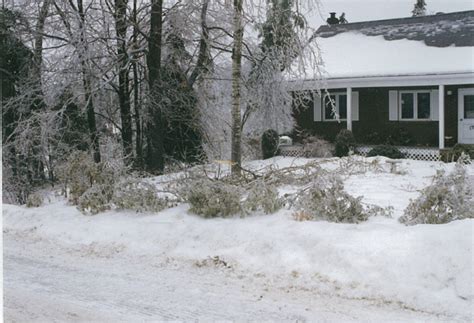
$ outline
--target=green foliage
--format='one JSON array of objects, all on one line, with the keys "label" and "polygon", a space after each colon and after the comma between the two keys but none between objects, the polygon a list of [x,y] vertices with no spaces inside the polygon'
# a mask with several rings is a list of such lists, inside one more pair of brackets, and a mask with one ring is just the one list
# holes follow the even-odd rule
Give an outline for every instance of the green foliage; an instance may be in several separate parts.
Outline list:
[{"label": "green foliage", "polygon": [[54,108],[56,110],[62,110],[60,122],[60,126],[61,132],[59,141],[66,146],[64,150],[76,150],[87,151],[89,147],[89,140],[88,136],[89,130],[85,114],[76,103],[71,89],[67,88],[60,95],[58,102]]},{"label": "green foliage", "polygon": [[461,144],[457,144],[453,147],[452,152],[452,157],[454,161],[457,161],[461,156],[463,153],[469,156],[469,158],[474,159],[474,145]]},{"label": "green foliage", "polygon": [[86,152],[81,152],[77,151],[72,153],[63,165],[58,168],[58,176],[60,180],[64,185],[70,201],[74,204],[78,204],[78,199],[94,184],[94,178],[98,172],[97,166],[92,159],[92,157]]},{"label": "green foliage", "polygon": [[110,209],[110,201],[112,197],[113,191],[111,186],[102,184],[94,184],[88,189],[79,197],[77,202],[78,208],[82,213],[87,214],[91,214],[93,215]]},{"label": "green foliage", "polygon": [[278,191],[274,185],[267,185],[262,181],[258,181],[253,184],[246,199],[244,203],[244,207],[247,212],[262,211],[266,214],[270,214],[275,212],[279,210],[283,205],[282,201],[279,197]]},{"label": "green foliage", "polygon": [[32,193],[27,197],[26,206],[29,208],[36,207],[40,207],[43,203],[43,197],[41,194],[37,193]]},{"label": "green foliage", "polygon": [[127,210],[132,210],[138,212],[158,212],[170,206],[169,199],[158,197],[158,193],[156,187],[149,183],[134,179],[129,179],[125,181],[117,183],[114,189],[112,200],[113,205],[118,209]]},{"label": "green foliage", "polygon": [[356,144],[355,139],[352,132],[350,130],[344,129],[343,128],[338,134],[335,139],[335,156],[340,157],[347,156],[349,155],[349,151],[354,150],[355,150]]},{"label": "green foliage", "polygon": [[411,201],[399,221],[407,225],[424,224],[438,224],[447,223],[455,220],[469,218],[474,218],[474,201],[471,188],[462,159],[456,165],[453,173],[447,174],[443,171],[439,171],[434,178],[432,184],[422,190],[420,196],[416,199]]},{"label": "green foliage", "polygon": [[295,40],[297,39],[296,30],[304,28],[306,24],[305,19],[298,10],[292,10],[295,4],[295,0],[272,0],[268,2],[269,7],[266,21],[261,25],[260,36],[262,40],[260,47],[264,55],[270,56],[271,60],[278,65],[279,70],[284,70],[296,53],[295,46],[296,48]]},{"label": "green foliage", "polygon": [[317,136],[308,136],[302,140],[304,147],[304,153],[305,157],[332,157],[334,150],[334,145],[327,141]]},{"label": "green foliage", "polygon": [[58,170],[58,177],[64,185],[70,201],[74,204],[78,204],[80,197],[90,188],[95,184],[102,185],[110,187],[109,191],[113,191],[113,187],[115,182],[125,171],[119,166],[104,162],[99,163],[95,163],[89,153],[81,151],[76,151],[71,154],[67,160]]},{"label": "green foliage", "polygon": [[402,146],[407,146],[415,144],[416,142],[415,138],[404,128],[402,127],[398,127],[396,128],[391,130],[390,134],[388,136],[385,141],[385,143],[389,145]]},{"label": "green foliage", "polygon": [[344,157],[339,160],[339,165],[335,172],[336,174],[341,175],[347,175],[364,174],[368,172],[378,173],[384,171],[383,167],[380,163],[379,159],[374,159],[370,161],[362,157],[355,155]]},{"label": "green foliage", "polygon": [[202,139],[200,125],[200,117],[197,105],[197,96],[193,88],[189,86],[185,74],[178,63],[172,60],[163,66],[162,77],[162,85],[160,88],[162,92],[163,100],[162,104],[163,108],[163,122],[165,134],[164,143],[164,147],[166,155],[176,160],[193,163],[201,161],[203,156]]},{"label": "green foliage", "polygon": [[276,156],[278,153],[279,138],[278,134],[275,130],[271,129],[267,129],[262,135],[261,143],[262,147],[262,151],[263,159],[267,159]]},{"label": "green foliage", "polygon": [[124,180],[120,180],[125,173],[125,169],[120,166],[104,162],[98,163],[94,163],[91,156],[87,152],[75,151],[70,157],[65,164],[61,167],[59,176],[69,194],[69,199],[73,204],[78,205],[78,209],[85,214],[96,214],[112,208],[127,210],[132,210],[138,212],[158,212],[173,205],[168,199],[158,197],[158,193],[155,186],[149,183],[136,179],[131,178]]},{"label": "green foliage", "polygon": [[[15,29],[18,21],[23,19],[18,11],[13,11],[2,7],[0,10],[0,75],[4,81],[7,80],[12,83],[27,75],[28,68],[31,66],[33,53],[20,39],[15,36]],[[8,87],[13,85],[6,82],[1,82],[2,90],[4,86]],[[7,96],[3,93],[3,99]]]},{"label": "green foliage", "polygon": [[394,159],[399,159],[404,157],[404,156],[396,147],[388,145],[379,145],[370,150],[368,154],[367,153],[367,157],[382,156],[383,156]]},{"label": "green foliage", "polygon": [[338,177],[331,177],[326,181],[316,181],[313,185],[299,193],[297,204],[299,213],[305,215],[305,219],[318,220],[325,220],[330,222],[345,223],[359,223],[367,220],[370,214],[365,211],[361,201],[362,197],[355,198],[345,192],[342,180]]},{"label": "green foliage", "polygon": [[213,180],[206,178],[202,178],[188,183],[183,187],[182,186],[181,194],[186,202],[190,203],[191,206],[190,211],[206,218],[219,217],[228,217],[242,212],[241,201],[242,191],[239,186],[226,183],[223,181]]},{"label": "green foliage", "polygon": [[227,217],[235,215],[245,216],[253,212],[263,212],[267,214],[273,213],[280,209],[283,205],[283,201],[279,196],[275,185],[266,183],[261,179],[242,185],[242,182],[236,183],[230,183],[228,179],[216,180],[212,180],[205,176],[183,181],[178,189],[179,195],[187,202],[191,205],[190,211],[207,218],[218,217]]}]

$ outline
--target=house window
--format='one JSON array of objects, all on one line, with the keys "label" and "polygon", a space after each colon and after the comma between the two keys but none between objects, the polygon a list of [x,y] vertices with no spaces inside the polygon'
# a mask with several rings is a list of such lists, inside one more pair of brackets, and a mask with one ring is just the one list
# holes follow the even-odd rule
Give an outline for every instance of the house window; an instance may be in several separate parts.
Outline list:
[{"label": "house window", "polygon": [[334,94],[324,96],[324,120],[328,121],[338,119],[334,113],[334,109],[339,116],[339,120],[347,120],[347,95],[340,93],[336,93]]},{"label": "house window", "polygon": [[429,120],[431,116],[431,95],[430,91],[404,91],[400,93],[400,114],[401,120]]}]

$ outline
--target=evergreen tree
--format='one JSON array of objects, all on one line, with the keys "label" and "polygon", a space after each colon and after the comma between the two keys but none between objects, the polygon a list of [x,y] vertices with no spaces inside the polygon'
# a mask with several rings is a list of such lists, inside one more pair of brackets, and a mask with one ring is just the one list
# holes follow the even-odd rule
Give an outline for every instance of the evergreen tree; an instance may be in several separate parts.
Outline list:
[{"label": "evergreen tree", "polygon": [[166,36],[165,47],[168,55],[165,57],[162,68],[162,100],[164,136],[164,149],[167,156],[177,160],[188,162],[198,162],[203,155],[201,138],[200,125],[196,93],[189,83],[183,68],[190,61],[191,56],[186,50],[183,39],[175,27],[171,25]]},{"label": "evergreen tree", "polygon": [[63,150],[67,151],[74,150],[88,151],[89,147],[88,137],[87,139],[88,129],[87,118],[83,111],[81,111],[80,106],[76,104],[71,88],[66,88],[60,96],[58,104],[53,108],[56,110],[63,110],[60,114],[59,129],[60,127],[60,137],[57,141],[63,146]]},{"label": "evergreen tree", "polygon": [[294,45],[293,41],[297,38],[295,34],[295,27],[303,28],[305,24],[305,18],[292,10],[294,0],[271,0],[269,3],[269,8],[267,14],[267,18],[265,22],[262,26],[260,36],[262,40],[260,47],[263,53],[268,56],[274,63],[279,64],[280,69],[284,70],[286,66],[291,60],[295,56],[294,51]]},{"label": "evergreen tree", "polygon": [[413,17],[421,16],[425,16],[426,14],[426,4],[425,0],[417,0],[412,11]]},{"label": "evergreen tree", "polygon": [[19,13],[5,8],[0,8],[0,68],[2,120],[2,145],[4,149],[2,157],[4,176],[4,191],[10,194],[12,199],[20,203],[24,203],[35,182],[44,180],[44,169],[39,150],[40,125],[38,123],[38,119],[35,113],[42,110],[45,105],[37,84],[31,78],[34,65],[34,54],[16,35],[17,24],[23,19]]}]

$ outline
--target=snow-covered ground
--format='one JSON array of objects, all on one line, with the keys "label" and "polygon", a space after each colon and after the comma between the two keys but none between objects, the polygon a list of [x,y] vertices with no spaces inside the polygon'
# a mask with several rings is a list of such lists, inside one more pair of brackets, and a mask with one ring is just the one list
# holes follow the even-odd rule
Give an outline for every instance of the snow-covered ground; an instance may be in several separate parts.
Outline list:
[{"label": "snow-covered ground", "polygon": [[[297,222],[292,219],[290,210],[282,210],[272,215],[255,215],[244,218],[204,219],[188,213],[188,205],[181,205],[156,214],[141,214],[111,211],[95,216],[85,216],[59,197],[42,207],[30,209],[11,205],[3,205],[5,314],[7,320],[142,320],[146,319],[185,320],[311,320],[339,322],[344,321],[471,321],[473,304],[473,220],[456,221],[445,225],[420,225],[407,227],[397,221],[411,198],[415,198],[419,190],[429,184],[437,169],[452,169],[453,164],[404,160],[400,168],[407,174],[401,175],[384,172],[369,172],[345,177],[345,188],[353,196],[364,196],[364,201],[382,206],[394,206],[394,218],[375,217],[362,224],[340,224],[324,222]],[[307,159],[275,158],[270,160],[250,162],[244,167],[257,169],[272,162],[277,167],[307,163]],[[335,169],[341,161],[332,159],[322,165],[328,169]],[[470,165],[467,172],[474,177],[474,165]]]}]

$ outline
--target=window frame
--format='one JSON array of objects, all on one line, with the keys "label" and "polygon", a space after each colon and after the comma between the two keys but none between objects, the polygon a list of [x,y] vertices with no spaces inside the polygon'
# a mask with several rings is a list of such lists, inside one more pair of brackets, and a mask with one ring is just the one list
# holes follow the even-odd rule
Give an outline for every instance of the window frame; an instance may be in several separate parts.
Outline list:
[{"label": "window frame", "polygon": [[329,95],[325,93],[324,95],[321,99],[322,113],[322,117],[323,115],[322,121],[332,122],[343,121],[347,121],[347,106],[346,109],[346,118],[338,118],[340,119],[334,118],[326,118],[326,111],[325,98],[328,96],[335,96],[336,98],[335,102],[336,106],[336,111],[338,115],[340,115],[339,98],[342,95],[346,95],[346,100],[347,98],[347,93],[345,92],[335,92],[333,93],[329,93]]},{"label": "window frame", "polygon": [[[433,121],[433,109],[432,94],[431,96],[432,90],[399,90],[398,93],[398,117],[400,121],[409,121],[407,122],[414,121],[420,122],[427,121]],[[429,118],[418,118],[418,93],[423,93],[428,94],[430,99],[429,104]],[[408,94],[413,94],[413,118],[402,118],[402,94]]]}]

